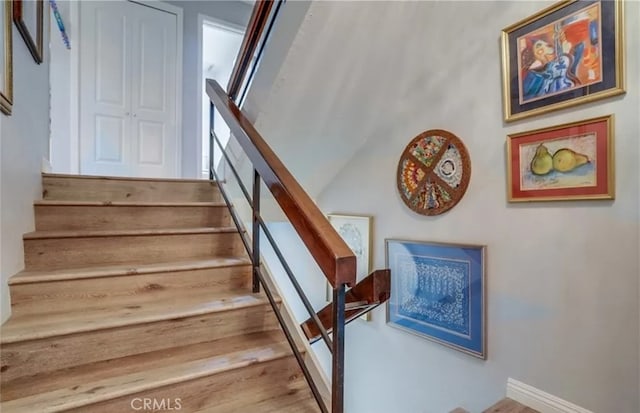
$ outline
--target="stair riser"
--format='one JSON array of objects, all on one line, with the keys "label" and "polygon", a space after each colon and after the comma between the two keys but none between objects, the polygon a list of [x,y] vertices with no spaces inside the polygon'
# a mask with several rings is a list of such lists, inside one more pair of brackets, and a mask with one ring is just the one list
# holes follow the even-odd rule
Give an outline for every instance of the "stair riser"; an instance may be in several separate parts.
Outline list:
[{"label": "stair riser", "polygon": [[152,235],[59,238],[43,239],[24,239],[25,265],[25,270],[36,270],[74,268],[89,266],[112,265],[132,263],[145,264],[204,258],[239,256],[243,255],[243,247],[238,233],[208,233],[202,234]]},{"label": "stair riser", "polygon": [[[298,392],[302,395],[308,396],[308,390],[300,379],[300,369],[293,356],[256,364],[243,368],[179,383],[102,402],[67,411],[77,413],[106,413],[136,411],[133,409],[143,405],[145,399],[160,403],[165,402],[164,409],[143,409],[139,411],[157,411],[168,410],[169,401],[174,410],[183,413],[191,413],[204,410],[223,413],[240,412],[262,413],[261,411],[250,408],[251,404],[263,400],[276,398],[284,395]],[[181,405],[177,410],[177,403]]]},{"label": "stair riser", "polygon": [[193,294],[218,293],[243,290],[247,292],[251,284],[251,266],[239,266],[185,271],[130,275],[59,281],[51,281],[27,284],[11,285],[12,311],[14,315],[80,310],[114,304],[127,303],[133,304],[150,302],[158,300],[174,300],[178,297],[186,297]]},{"label": "stair riser", "polygon": [[182,202],[206,202],[221,201],[221,197],[217,186],[208,181],[196,182],[165,181],[125,180],[98,178],[65,178],[43,176],[43,200],[99,201]]},{"label": "stair riser", "polygon": [[65,206],[35,205],[35,218],[36,230],[41,231],[72,230],[97,230],[183,228],[218,227],[229,226],[231,221],[227,207],[187,206]]},{"label": "stair riser", "polygon": [[43,372],[47,372],[79,365],[181,346],[209,341],[231,336],[261,331],[276,328],[277,321],[270,305],[259,305],[250,307],[172,320],[160,321],[114,328],[27,341],[3,344],[0,357],[2,368],[1,382],[4,383],[10,380]]}]

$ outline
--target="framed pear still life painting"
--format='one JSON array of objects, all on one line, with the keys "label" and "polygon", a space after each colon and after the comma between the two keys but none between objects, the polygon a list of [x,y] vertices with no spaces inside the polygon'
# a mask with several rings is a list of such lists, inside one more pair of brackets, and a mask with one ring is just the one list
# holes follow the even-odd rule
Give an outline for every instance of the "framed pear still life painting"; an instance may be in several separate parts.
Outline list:
[{"label": "framed pear still life painting", "polygon": [[601,117],[525,132],[509,135],[507,142],[507,156],[508,198],[510,202],[599,199],[613,199],[615,194],[614,167],[614,154],[613,115]]},{"label": "framed pear still life painting", "polygon": [[502,60],[504,117],[505,121],[512,121],[624,93],[623,44],[623,0],[567,0],[556,4],[503,30],[502,35]]}]

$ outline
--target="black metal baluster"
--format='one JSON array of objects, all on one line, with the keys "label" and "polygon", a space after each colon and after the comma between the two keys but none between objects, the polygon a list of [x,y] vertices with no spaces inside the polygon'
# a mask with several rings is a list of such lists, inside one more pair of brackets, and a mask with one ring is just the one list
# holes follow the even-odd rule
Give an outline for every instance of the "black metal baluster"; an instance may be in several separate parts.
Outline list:
[{"label": "black metal baluster", "polygon": [[257,170],[254,169],[253,192],[252,200],[253,220],[253,230],[252,234],[253,242],[252,254],[253,258],[253,292],[257,294],[260,290],[259,276],[260,256],[260,188],[260,176]]},{"label": "black metal baluster", "polygon": [[215,166],[214,163],[214,143],[213,139],[214,121],[214,104],[210,101],[209,126],[209,180],[213,180],[214,178],[213,170]]},{"label": "black metal baluster", "polygon": [[344,351],[345,317],[345,284],[340,283],[333,289],[333,325],[332,378],[332,413],[343,413],[344,405]]}]

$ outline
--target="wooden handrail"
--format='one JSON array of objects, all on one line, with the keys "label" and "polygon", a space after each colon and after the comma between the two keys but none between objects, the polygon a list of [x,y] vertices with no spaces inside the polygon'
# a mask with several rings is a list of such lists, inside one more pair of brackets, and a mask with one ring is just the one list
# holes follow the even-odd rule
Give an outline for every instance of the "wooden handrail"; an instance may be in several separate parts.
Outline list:
[{"label": "wooden handrail", "polygon": [[260,41],[268,20],[269,15],[274,4],[274,0],[257,0],[254,5],[253,11],[247,27],[243,41],[238,53],[227,88],[229,97],[234,100],[237,98],[243,83],[245,77],[251,65],[252,60],[259,45]]},{"label": "wooden handrail", "polygon": [[222,88],[215,80],[206,79],[206,91],[211,101],[219,112],[258,173],[292,224],[331,285],[335,288],[342,284],[354,286],[356,277],[356,260],[355,255],[311,199],[245,116]]}]

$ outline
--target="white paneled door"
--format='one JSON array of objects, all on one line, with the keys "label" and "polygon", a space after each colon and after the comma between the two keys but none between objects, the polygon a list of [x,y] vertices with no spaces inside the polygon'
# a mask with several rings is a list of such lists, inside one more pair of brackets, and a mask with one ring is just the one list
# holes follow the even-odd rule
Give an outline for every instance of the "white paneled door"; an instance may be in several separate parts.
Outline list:
[{"label": "white paneled door", "polygon": [[150,177],[178,177],[178,144],[176,88],[178,83],[176,78],[178,61],[178,24],[176,15],[149,6],[126,1],[90,1],[81,3],[80,88],[80,171],[84,174]]}]

